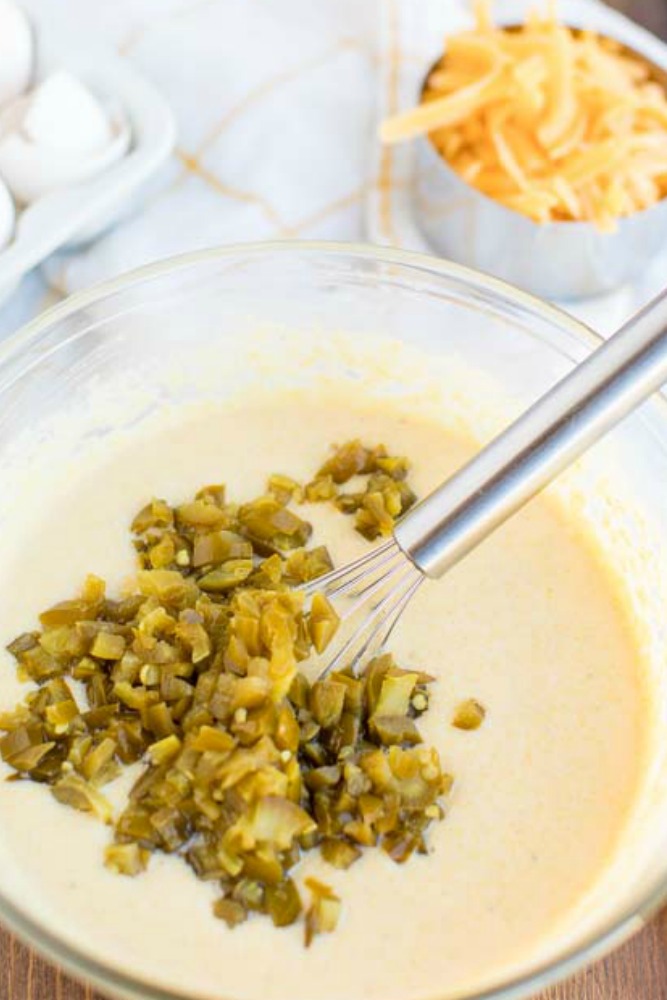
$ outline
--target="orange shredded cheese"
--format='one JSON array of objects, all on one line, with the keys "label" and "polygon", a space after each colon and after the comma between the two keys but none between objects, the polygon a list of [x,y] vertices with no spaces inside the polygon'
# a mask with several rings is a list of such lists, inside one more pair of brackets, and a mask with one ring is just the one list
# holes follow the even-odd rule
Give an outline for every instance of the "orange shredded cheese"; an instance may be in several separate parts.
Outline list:
[{"label": "orange shredded cheese", "polygon": [[520,27],[495,27],[487,0],[476,2],[476,27],[447,39],[445,54],[428,77],[420,106],[387,119],[379,132],[385,144],[428,134],[436,150],[463,179],[487,195],[541,223],[553,221],[589,221],[605,232],[614,230],[618,218],[645,209],[667,195],[667,94],[646,61],[614,40],[558,23],[552,4],[544,14],[532,13]]}]

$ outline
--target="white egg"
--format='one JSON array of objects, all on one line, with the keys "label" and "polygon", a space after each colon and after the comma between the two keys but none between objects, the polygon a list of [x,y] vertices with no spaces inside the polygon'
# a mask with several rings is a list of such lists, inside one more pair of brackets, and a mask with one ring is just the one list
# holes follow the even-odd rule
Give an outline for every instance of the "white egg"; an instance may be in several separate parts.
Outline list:
[{"label": "white egg", "polygon": [[22,203],[30,203],[55,190],[93,176],[124,154],[129,144],[129,128],[123,116],[119,114],[113,122],[105,108],[83,83],[68,71],[58,71],[47,78],[32,92],[16,102],[0,115],[0,174],[5,180],[16,200]]},{"label": "white egg", "polygon": [[0,106],[4,105],[21,95],[28,88],[33,72],[35,53],[34,37],[32,27],[24,11],[11,0],[0,0]]},{"label": "white egg", "polygon": [[21,125],[22,132],[36,144],[67,151],[75,155],[84,156],[100,151],[111,141],[112,135],[111,125],[105,111],[95,96],[71,73],[61,70],[54,73],[36,88],[30,97]]},{"label": "white egg", "polygon": [[14,233],[16,217],[16,212],[14,202],[9,190],[5,183],[0,178],[0,249],[4,248],[12,238]]}]

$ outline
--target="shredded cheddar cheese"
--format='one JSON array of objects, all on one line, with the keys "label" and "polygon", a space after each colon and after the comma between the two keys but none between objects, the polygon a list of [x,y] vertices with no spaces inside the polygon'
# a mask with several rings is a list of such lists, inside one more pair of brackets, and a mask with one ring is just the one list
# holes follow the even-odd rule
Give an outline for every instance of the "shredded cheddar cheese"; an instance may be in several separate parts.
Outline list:
[{"label": "shredded cheddar cheese", "polygon": [[613,231],[619,218],[645,209],[667,195],[667,95],[663,86],[654,78],[649,64],[614,40],[559,24],[552,5],[545,14],[532,13],[521,27],[504,28],[493,25],[488,2],[476,3],[476,28],[446,39],[446,53],[429,75],[419,107],[387,119],[381,127],[381,139],[387,144],[427,134],[438,152],[462,178],[488,196],[537,221],[590,221],[603,231]]}]

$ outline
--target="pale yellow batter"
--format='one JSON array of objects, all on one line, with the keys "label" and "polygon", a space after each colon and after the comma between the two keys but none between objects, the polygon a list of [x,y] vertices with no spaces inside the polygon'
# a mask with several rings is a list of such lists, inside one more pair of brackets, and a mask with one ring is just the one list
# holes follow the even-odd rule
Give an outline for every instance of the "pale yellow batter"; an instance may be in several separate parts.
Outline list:
[{"label": "pale yellow batter", "polygon": [[[456,780],[446,820],[429,828],[430,854],[398,867],[379,851],[371,851],[347,873],[308,860],[345,901],[340,928],[304,951],[301,926],[276,931],[266,919],[254,919],[232,932],[210,914],[215,888],[198,882],[186,865],[173,858],[155,858],[147,873],[132,880],[105,870],[101,857],[110,833],[100,824],[55,802],[46,789],[29,783],[0,783],[0,884],[77,947],[148,981],[199,996],[270,1000],[414,1000],[451,994],[497,978],[528,962],[606,868],[633,804],[642,760],[642,682],[635,642],[620,599],[595,548],[550,500],[537,500],[440,582],[424,585],[391,642],[398,662],[437,675],[429,711],[420,724],[426,741],[435,744]],[[357,436],[412,458],[414,487],[422,495],[470,455],[474,445],[387,405],[372,409],[350,396],[285,397],[194,413],[174,432],[170,427],[107,447],[48,504],[48,518],[7,541],[0,577],[2,596],[1,642],[32,626],[40,609],[75,592],[86,572],[95,571],[116,587],[134,568],[127,527],[134,512],[153,494],[178,502],[204,482],[226,480],[230,498],[248,499],[260,492],[271,470],[306,480],[325,457],[329,444]],[[316,541],[328,544],[337,563],[367,548],[348,519],[326,506],[304,508],[316,526]],[[478,732],[459,732],[449,724],[456,704],[471,695],[487,706],[487,720]],[[3,656],[0,671],[0,707],[10,707],[21,693],[10,656]]]}]

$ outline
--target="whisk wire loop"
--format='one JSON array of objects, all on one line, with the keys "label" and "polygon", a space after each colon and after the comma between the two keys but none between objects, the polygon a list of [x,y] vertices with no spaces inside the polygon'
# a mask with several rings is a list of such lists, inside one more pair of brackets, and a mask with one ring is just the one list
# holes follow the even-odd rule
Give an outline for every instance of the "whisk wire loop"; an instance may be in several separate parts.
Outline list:
[{"label": "whisk wire loop", "polygon": [[351,627],[339,648],[320,673],[322,678],[333,670],[349,667],[355,674],[365,661],[381,652],[405,608],[423,581],[424,575],[402,550],[393,538],[348,565],[310,582],[302,588],[309,595],[319,591],[331,602],[342,622],[351,622]]}]

